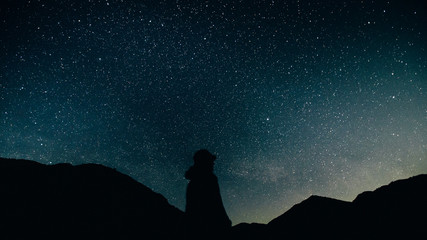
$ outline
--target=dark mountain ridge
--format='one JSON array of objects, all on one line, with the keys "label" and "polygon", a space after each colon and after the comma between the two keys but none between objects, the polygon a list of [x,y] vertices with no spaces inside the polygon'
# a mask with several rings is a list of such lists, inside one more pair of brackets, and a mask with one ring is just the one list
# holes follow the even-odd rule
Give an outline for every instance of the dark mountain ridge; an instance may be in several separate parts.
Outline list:
[{"label": "dark mountain ridge", "polygon": [[271,239],[281,237],[288,237],[302,239],[316,238],[327,239],[410,239],[422,237],[427,238],[427,186],[427,175],[424,174],[406,179],[393,182],[388,185],[380,187],[374,191],[369,191],[359,194],[353,202],[347,202],[329,198],[316,196],[311,196],[306,200],[296,205],[282,215],[268,223],[267,227],[268,235]]},{"label": "dark mountain ridge", "polygon": [[1,191],[0,206],[1,239],[35,239],[52,238],[65,239],[131,239],[151,236],[156,239],[169,239],[173,236],[180,233],[180,224],[183,218],[183,212],[170,205],[164,197],[125,175],[105,166],[94,164],[87,164],[75,166],[68,164],[46,165],[26,160],[0,159],[0,187]]},{"label": "dark mountain ridge", "polygon": [[[0,158],[0,239],[184,239],[184,213],[168,203],[164,197],[129,177],[113,169],[98,164],[87,164],[75,166],[68,164],[45,165],[32,161]],[[314,238],[325,239],[402,239],[427,238],[427,175],[420,175],[410,178],[393,182],[376,190],[362,193],[353,202],[349,202],[318,196],[311,196],[267,224],[251,224],[243,223],[233,227],[230,233],[222,239],[310,239]]]}]

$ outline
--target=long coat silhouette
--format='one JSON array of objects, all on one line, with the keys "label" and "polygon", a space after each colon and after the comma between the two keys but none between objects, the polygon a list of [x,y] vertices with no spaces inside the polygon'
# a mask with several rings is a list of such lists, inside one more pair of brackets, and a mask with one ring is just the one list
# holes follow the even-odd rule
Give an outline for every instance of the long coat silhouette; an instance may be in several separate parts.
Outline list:
[{"label": "long coat silhouette", "polygon": [[226,232],[231,226],[231,222],[224,208],[217,178],[213,172],[214,160],[217,158],[206,150],[202,149],[197,152],[194,156],[194,165],[189,168],[185,175],[186,179],[190,180],[187,187],[186,198],[186,211],[185,209],[187,220],[187,235],[191,238],[204,237],[204,238],[208,237],[212,238]]}]

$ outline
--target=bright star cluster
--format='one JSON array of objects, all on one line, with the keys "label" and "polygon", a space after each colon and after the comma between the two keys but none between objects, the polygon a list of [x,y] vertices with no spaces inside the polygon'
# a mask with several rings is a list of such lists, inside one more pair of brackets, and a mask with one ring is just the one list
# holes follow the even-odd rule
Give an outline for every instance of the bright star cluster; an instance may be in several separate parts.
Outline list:
[{"label": "bright star cluster", "polygon": [[233,224],[244,222],[267,222],[278,216],[297,203],[313,194],[352,201],[361,191],[374,189],[391,181],[427,172],[427,13],[423,1],[314,1],[240,1],[236,0],[194,1],[85,0],[81,1],[7,0],[0,4],[0,157],[23,158],[47,164],[66,162],[77,164],[92,162],[110,166],[130,176],[165,196],[172,205],[184,210],[186,183],[183,174],[192,163],[192,154],[199,149],[206,148],[218,155],[215,171],[219,179],[224,204]]}]

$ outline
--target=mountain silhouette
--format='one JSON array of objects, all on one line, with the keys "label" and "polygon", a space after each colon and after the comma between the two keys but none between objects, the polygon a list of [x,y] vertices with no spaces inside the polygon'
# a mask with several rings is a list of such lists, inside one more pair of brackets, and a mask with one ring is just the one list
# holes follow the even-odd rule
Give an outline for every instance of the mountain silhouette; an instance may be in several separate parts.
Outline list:
[{"label": "mountain silhouette", "polygon": [[24,160],[4,159],[0,158],[0,239],[145,239],[171,239],[179,234],[183,217],[183,212],[168,204],[165,198],[129,177],[113,169],[95,164],[87,164],[75,166],[68,164],[46,165],[31,161]]},{"label": "mountain silhouette", "polygon": [[[32,161],[0,158],[0,239],[184,239],[184,213],[168,203],[164,197],[129,177],[113,169],[98,164],[87,164],[74,166],[70,164],[45,165]],[[298,204],[267,224],[243,223],[234,226],[228,234],[220,239],[351,239],[425,239],[427,235],[427,175],[419,175],[408,179],[395,181],[374,191],[365,192],[357,196],[354,201],[348,202],[320,196],[312,196]]]},{"label": "mountain silhouette", "polygon": [[[329,239],[341,236],[349,230],[346,222],[342,219],[347,219],[352,213],[351,203],[339,200],[317,196],[311,196],[306,200],[296,205],[282,215],[268,223],[269,231],[278,237],[287,237],[291,236],[300,239],[322,236],[322,239]],[[283,231],[285,225],[287,231]]]},{"label": "mountain silhouette", "polygon": [[374,191],[365,192],[357,196],[352,203],[324,197],[312,196],[293,207],[285,213],[268,223],[265,235],[272,239],[294,238],[303,239],[311,239],[315,238],[326,239],[418,239],[427,237],[427,175],[419,175],[408,179],[395,181]]}]

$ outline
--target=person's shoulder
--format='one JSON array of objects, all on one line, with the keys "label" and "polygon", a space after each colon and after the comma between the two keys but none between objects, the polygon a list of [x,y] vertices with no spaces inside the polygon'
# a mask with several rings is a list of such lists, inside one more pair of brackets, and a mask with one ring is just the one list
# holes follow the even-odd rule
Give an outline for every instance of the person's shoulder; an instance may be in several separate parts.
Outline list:
[{"label": "person's shoulder", "polygon": [[218,182],[218,177],[214,174],[210,174],[209,177],[210,182],[211,181],[215,181]]}]

